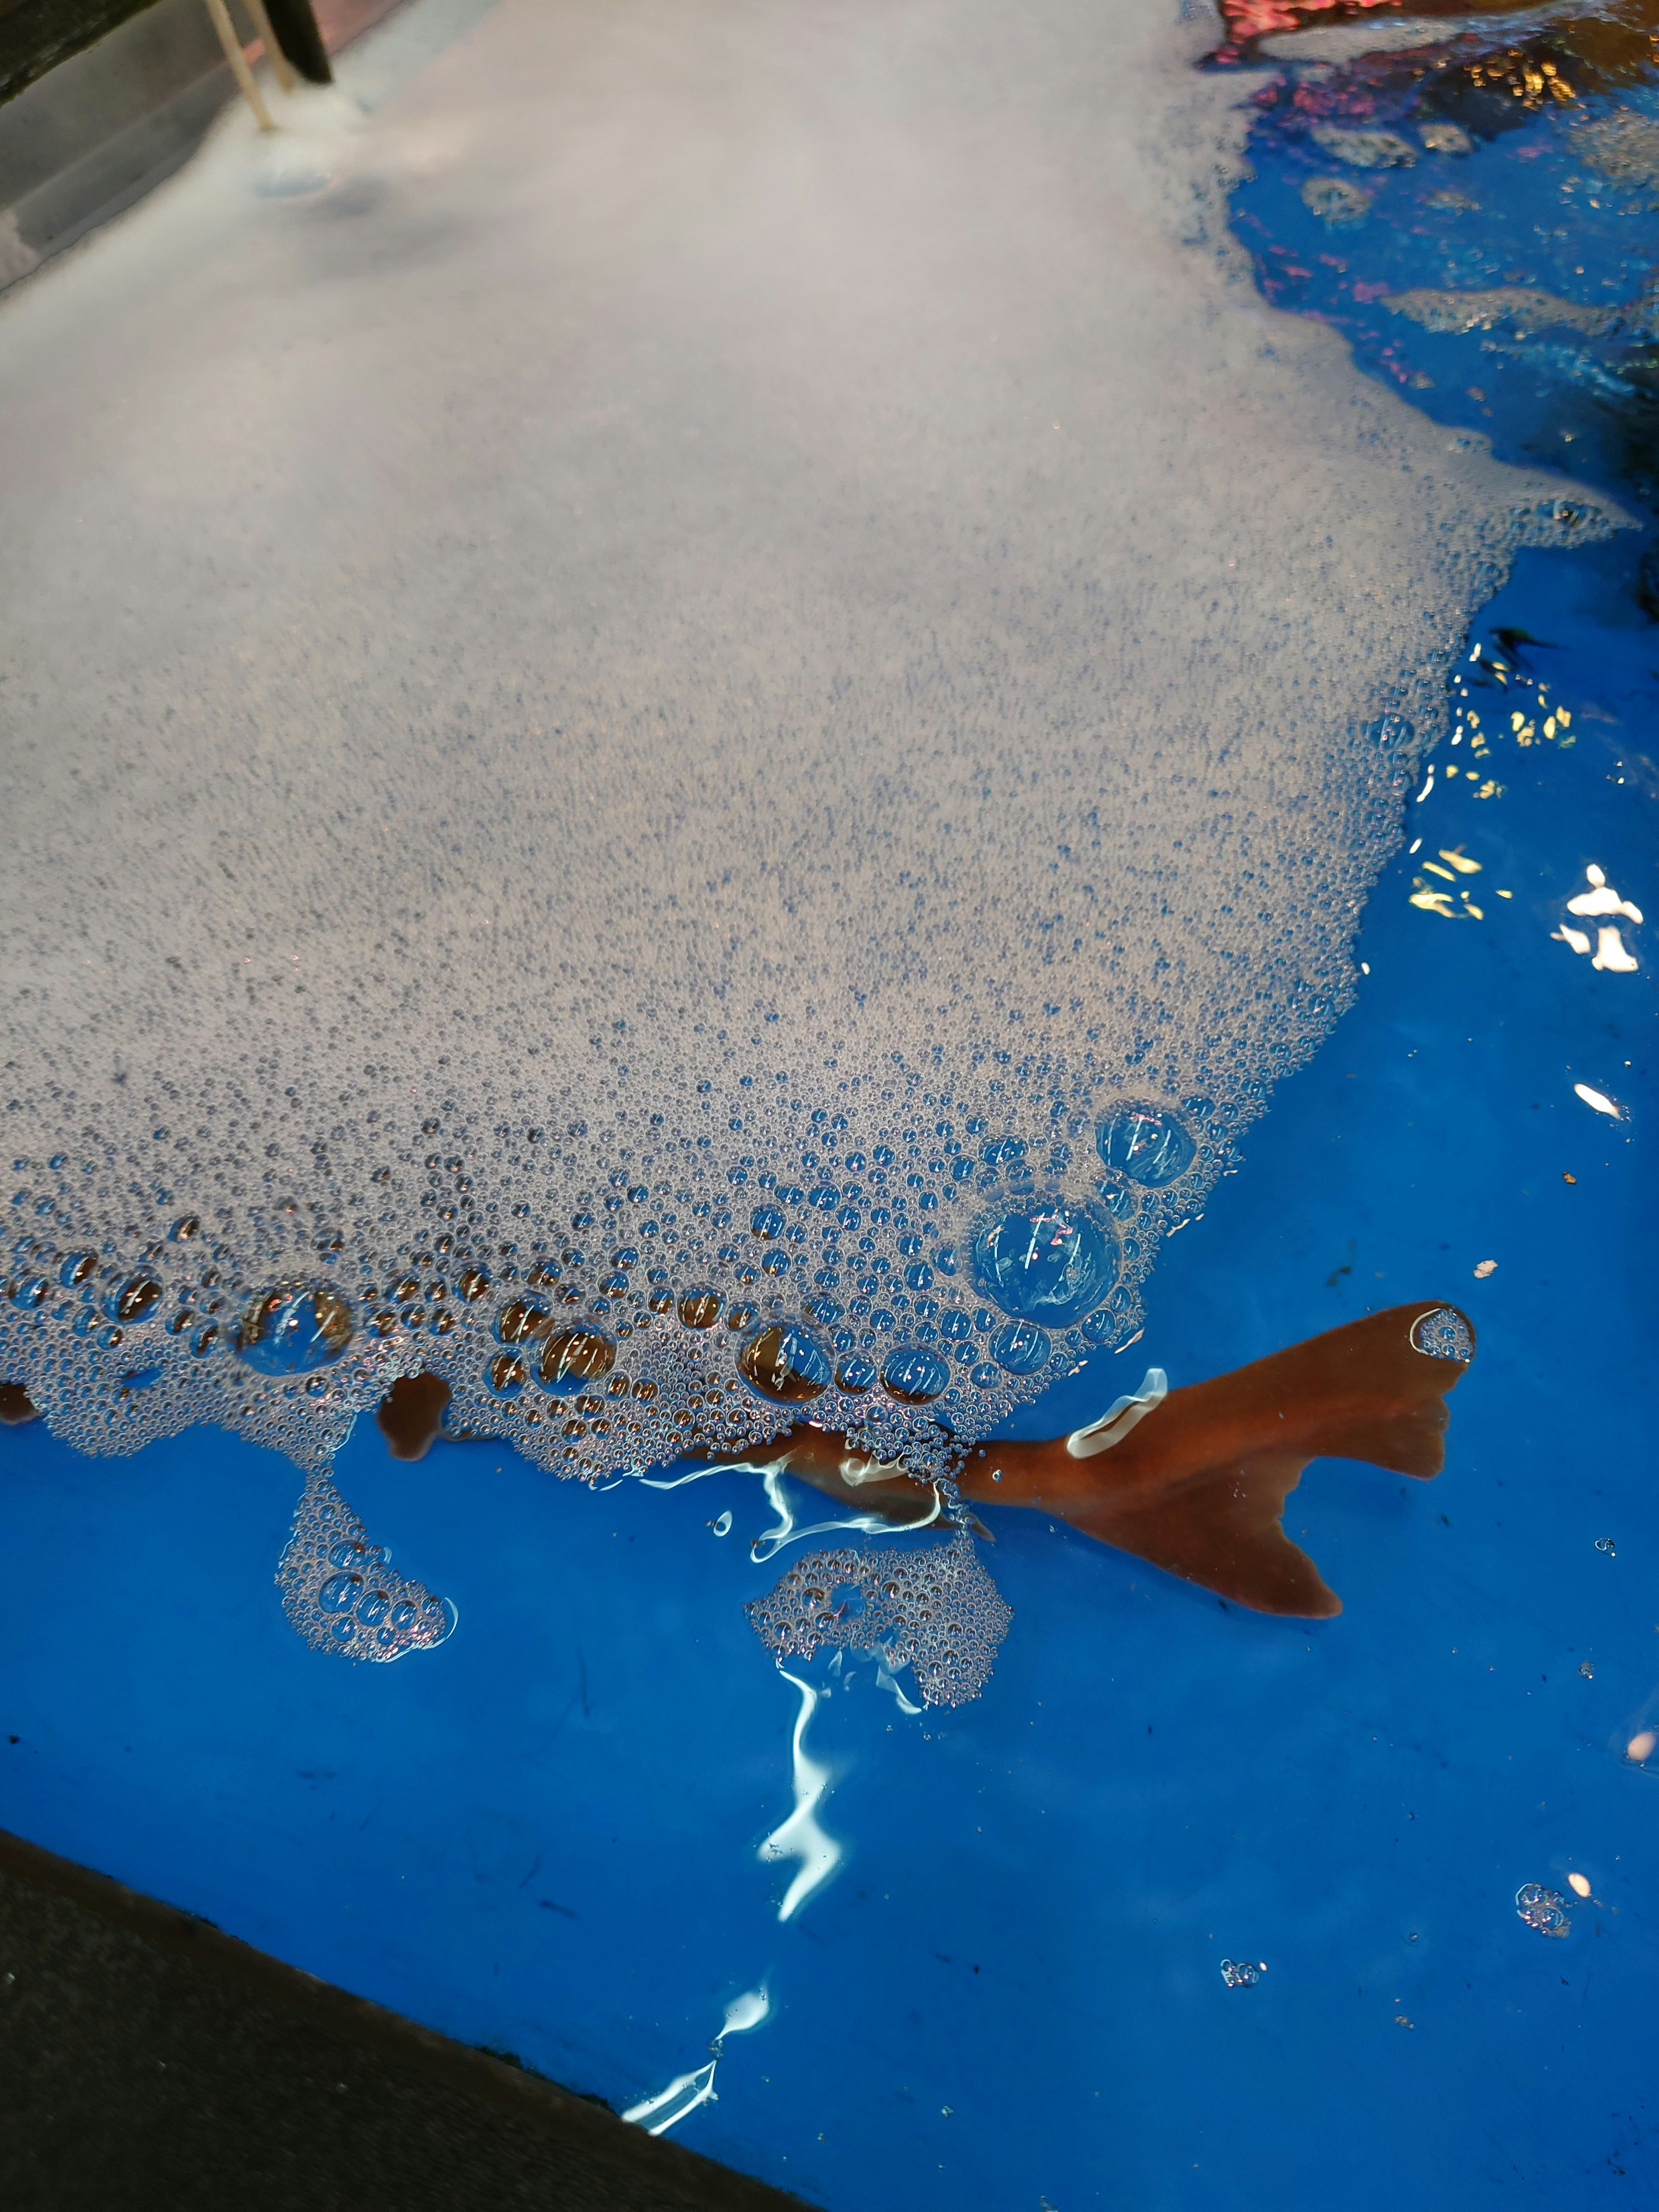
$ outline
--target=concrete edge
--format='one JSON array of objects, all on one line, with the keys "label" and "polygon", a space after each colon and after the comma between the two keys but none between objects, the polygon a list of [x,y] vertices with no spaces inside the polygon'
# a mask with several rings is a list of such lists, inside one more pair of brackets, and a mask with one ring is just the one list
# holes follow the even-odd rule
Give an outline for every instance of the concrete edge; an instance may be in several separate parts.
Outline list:
[{"label": "concrete edge", "polygon": [[387,2051],[442,2081],[452,2091],[510,2112],[567,2142],[575,2141],[605,2165],[627,2167],[641,2178],[656,2177],[681,2198],[730,2212],[805,2212],[807,2202],[621,2120],[607,2106],[482,2050],[465,2045],[374,2002],[327,1983],[224,1933],[214,1924],[0,1829],[0,1873],[81,1908],[161,1949],[190,1959],[227,1979],[251,1985],[346,2039]]}]

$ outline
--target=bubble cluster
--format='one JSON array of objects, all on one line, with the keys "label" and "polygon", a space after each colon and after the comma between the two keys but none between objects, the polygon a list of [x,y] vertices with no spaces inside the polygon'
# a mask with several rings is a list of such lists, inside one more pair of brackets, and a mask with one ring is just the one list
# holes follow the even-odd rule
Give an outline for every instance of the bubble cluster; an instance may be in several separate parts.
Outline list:
[{"label": "bubble cluster", "polygon": [[[1114,66],[1103,112],[1065,67],[1029,82],[1032,129],[981,128],[980,82],[1028,82],[1032,46],[1019,18],[973,0],[963,98],[941,98],[935,60],[867,7],[782,31],[799,65],[742,41],[710,94],[689,17],[619,70],[617,117],[685,177],[642,234],[628,163],[592,167],[580,89],[561,72],[526,106],[510,42],[547,36],[526,10],[497,11],[468,49],[490,161],[433,168],[407,112],[388,105],[361,142],[385,191],[360,222],[286,225],[181,176],[167,207],[201,228],[191,255],[147,206],[0,307],[4,696],[0,1370],[70,1442],[110,1452],[211,1421],[319,1468],[395,1379],[429,1370],[451,1386],[450,1423],[591,1481],[696,1449],[739,1455],[810,1415],[925,1473],[1084,1361],[1133,1337],[1161,1243],[1237,1163],[1241,1135],[1348,1001],[1354,932],[1422,753],[1443,728],[1448,660],[1515,546],[1566,533],[1557,484],[1454,449],[1291,318],[1260,346],[1236,313],[1242,262],[1193,243],[1232,119],[1170,127],[1172,45]],[[472,265],[465,333],[448,285],[411,283],[398,240],[493,235],[503,173],[514,177],[511,248]],[[851,171],[894,185],[848,253]],[[252,391],[293,410],[262,444],[223,395]],[[878,112],[806,95],[819,81],[861,84],[881,53]],[[1398,152],[1350,131],[1327,149],[1357,179]],[[270,398],[278,354],[310,365],[295,393]],[[729,132],[739,171],[702,159],[709,130]],[[1054,32],[1093,51],[1086,10]]]},{"label": "bubble cluster", "polygon": [[1563,1938],[1568,1936],[1571,1928],[1568,1917],[1570,1900],[1560,1893],[1538,1883],[1526,1883],[1516,1892],[1516,1903],[1517,1915],[1528,1927],[1546,1936]]},{"label": "bubble cluster", "polygon": [[1454,1309],[1443,1307],[1418,1316],[1411,1329],[1411,1341],[1417,1350],[1429,1357],[1467,1362],[1474,1358],[1475,1347],[1473,1334],[1466,1320]]},{"label": "bubble cluster", "polygon": [[1230,1988],[1250,1986],[1258,1984],[1266,1970],[1266,1963],[1223,1959],[1220,1962],[1220,1972],[1225,1985]]},{"label": "bubble cluster", "polygon": [[763,1596],[744,1607],[758,1636],[776,1657],[811,1657],[820,1647],[878,1650],[891,1672],[911,1667],[925,1704],[958,1705],[980,1694],[1013,1616],[980,1562],[972,1539],[964,1530],[943,1545],[908,1552],[823,1551],[805,1556]]},{"label": "bubble cluster", "polygon": [[453,1603],[392,1570],[387,1548],[371,1542],[363,1526],[325,1475],[311,1475],[300,1498],[289,1538],[278,1565],[276,1581],[288,1620],[307,1645],[356,1660],[383,1663],[411,1651],[434,1649],[453,1632],[457,1615]]}]

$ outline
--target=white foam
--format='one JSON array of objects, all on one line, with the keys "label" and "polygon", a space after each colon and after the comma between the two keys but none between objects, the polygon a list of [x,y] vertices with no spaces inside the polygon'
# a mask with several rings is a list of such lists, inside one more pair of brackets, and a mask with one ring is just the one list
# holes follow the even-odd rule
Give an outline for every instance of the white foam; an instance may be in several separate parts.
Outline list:
[{"label": "white foam", "polygon": [[[1398,832],[1403,775],[1437,724],[1446,659],[1510,549],[1598,526],[1353,374],[1328,332],[1267,311],[1224,230],[1241,87],[1190,70],[1200,36],[1141,0],[861,0],[827,13],[507,0],[491,14],[416,0],[360,101],[474,25],[369,118],[336,105],[282,173],[332,180],[272,197],[250,123],[231,113],[201,161],[0,305],[0,702],[12,1303],[0,1308],[0,1365],[91,1449],[220,1420],[319,1465],[388,1380],[441,1369],[453,1414],[568,1474],[732,1451],[785,1425],[808,1401],[767,1400],[737,1368],[731,1310],[799,1316],[811,1293],[803,1359],[870,1363],[809,1401],[878,1457],[981,1430],[1139,1317],[1139,1289],[1164,1226],[1190,1212],[1283,1071],[1305,1057],[1351,988],[1352,938],[1369,880]],[[973,1235],[1000,1212],[1030,1227],[1029,1250],[1092,1238],[1088,1312],[1061,1297],[1011,1334],[973,1275]],[[248,1304],[273,1286],[331,1282],[350,1322],[337,1358],[264,1373],[234,1354]],[[1194,1147],[1167,1188],[1106,1172],[1095,1132],[1123,1102],[1170,1112]],[[710,1284],[725,1305],[708,1331],[684,1326],[675,1294]],[[503,1344],[502,1310],[526,1297],[543,1317]]]}]

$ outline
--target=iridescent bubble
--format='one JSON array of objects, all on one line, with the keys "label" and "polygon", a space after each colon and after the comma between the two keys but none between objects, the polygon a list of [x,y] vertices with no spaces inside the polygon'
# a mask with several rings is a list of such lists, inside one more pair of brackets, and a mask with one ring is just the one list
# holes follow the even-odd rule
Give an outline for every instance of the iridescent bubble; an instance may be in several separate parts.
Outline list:
[{"label": "iridescent bubble", "polygon": [[1051,1340],[1045,1331],[1030,1322],[1013,1322],[1006,1325],[992,1338],[990,1350],[997,1364],[1010,1374],[1024,1376],[1036,1372],[1047,1364],[1051,1353]]},{"label": "iridescent bubble", "polygon": [[1190,1166],[1196,1155],[1196,1142],[1180,1119],[1170,1112],[1149,1108],[1123,1107],[1106,1117],[1097,1127],[1097,1147],[1104,1164],[1144,1188],[1161,1188],[1173,1182]]},{"label": "iridescent bubble", "polygon": [[351,1310],[344,1299],[331,1287],[277,1285],[260,1294],[248,1309],[234,1335],[234,1347],[240,1359],[257,1370],[270,1376],[290,1376],[309,1371],[338,1358],[345,1352],[352,1335]]},{"label": "iridescent bubble", "polygon": [[616,1342],[603,1331],[589,1325],[563,1331],[549,1340],[542,1356],[538,1376],[543,1386],[557,1397],[572,1397],[611,1371],[616,1360]]},{"label": "iridescent bubble", "polygon": [[942,1395],[951,1379],[947,1360],[933,1348],[919,1346],[902,1346],[894,1348],[883,1363],[880,1379],[886,1392],[900,1403],[913,1405],[928,1404]]},{"label": "iridescent bubble", "polygon": [[1091,1206],[1066,1204],[1039,1206],[988,1220],[975,1232],[971,1250],[975,1274],[980,1286],[1011,1316],[1065,1327],[1097,1304],[1116,1278],[1118,1249],[1107,1220]]},{"label": "iridescent bubble", "polygon": [[817,1398],[829,1388],[834,1377],[830,1358],[809,1331],[799,1323],[775,1322],[760,1330],[744,1346],[738,1360],[738,1370],[755,1389],[769,1400],[781,1403],[801,1403]]},{"label": "iridescent bubble", "polygon": [[861,1354],[853,1354],[842,1361],[836,1373],[836,1381],[841,1389],[850,1395],[861,1395],[872,1388],[878,1378],[875,1364]]},{"label": "iridescent bubble", "polygon": [[712,1327],[720,1316],[722,1301],[719,1293],[707,1285],[691,1287],[683,1293],[678,1303],[678,1314],[682,1324],[690,1329],[702,1330]]}]

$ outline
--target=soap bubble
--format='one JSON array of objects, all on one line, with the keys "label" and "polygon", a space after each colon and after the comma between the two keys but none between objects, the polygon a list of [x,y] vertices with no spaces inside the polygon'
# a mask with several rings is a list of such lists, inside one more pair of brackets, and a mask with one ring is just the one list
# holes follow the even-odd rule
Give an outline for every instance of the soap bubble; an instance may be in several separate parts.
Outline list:
[{"label": "soap bubble", "polygon": [[340,1358],[352,1339],[352,1312],[343,1298],[327,1286],[278,1285],[261,1293],[248,1308],[235,1334],[234,1347],[240,1360],[259,1372],[270,1376],[292,1376],[312,1370]]},{"label": "soap bubble", "polygon": [[879,1376],[875,1364],[861,1354],[853,1354],[842,1359],[836,1371],[836,1381],[840,1389],[850,1395],[860,1395],[872,1389]]},{"label": "soap bubble", "polygon": [[538,1339],[544,1335],[551,1326],[552,1316],[548,1309],[531,1300],[517,1297],[506,1304],[495,1316],[495,1333],[503,1345],[514,1345]]},{"label": "soap bubble", "polygon": [[514,1399],[521,1395],[528,1380],[528,1370],[523,1358],[503,1352],[489,1362],[487,1370],[488,1387],[495,1396],[504,1399]]},{"label": "soap bubble", "polygon": [[556,1397],[571,1398],[610,1373],[616,1363],[617,1346],[614,1339],[592,1324],[562,1331],[549,1339],[543,1352],[538,1373],[541,1384]]},{"label": "soap bubble", "polygon": [[998,1364],[1009,1374],[1023,1376],[1036,1373],[1048,1363],[1051,1351],[1051,1340],[1047,1333],[1030,1322],[1016,1322],[1006,1324],[992,1338],[990,1350]]},{"label": "soap bubble", "polygon": [[1525,1924],[1545,1936],[1565,1937],[1570,1933],[1569,1901],[1561,1893],[1536,1883],[1524,1884],[1516,1893],[1516,1911]]},{"label": "soap bubble", "polygon": [[720,1316],[722,1301],[718,1292],[709,1286],[699,1285],[683,1293],[678,1303],[678,1315],[682,1324],[689,1329],[702,1330],[712,1327]]},{"label": "soap bubble", "polygon": [[767,1595],[744,1607],[752,1627],[775,1658],[811,1657],[821,1648],[871,1650],[895,1673],[912,1667],[924,1704],[956,1706],[980,1694],[1013,1616],[979,1561],[972,1538],[964,1530],[947,1541],[895,1557],[848,1549],[812,1553],[799,1560]]},{"label": "soap bubble", "polygon": [[1410,1341],[1418,1351],[1431,1358],[1467,1362],[1474,1357],[1475,1347],[1472,1332],[1461,1314],[1446,1306],[1419,1316],[1411,1327]]},{"label": "soap bubble", "polygon": [[737,1361],[741,1374],[763,1396],[779,1403],[805,1403],[821,1395],[835,1380],[830,1358],[803,1325],[776,1322],[762,1329],[744,1345]]},{"label": "soap bubble", "polygon": [[1196,1157],[1196,1142],[1183,1123],[1170,1112],[1149,1108],[1127,1107],[1116,1110],[1101,1121],[1096,1133],[1097,1150],[1105,1165],[1144,1188],[1162,1188],[1187,1171]]},{"label": "soap bubble", "polygon": [[1259,1983],[1266,1969],[1266,1963],[1223,1959],[1220,1962],[1220,1972],[1225,1985],[1230,1988],[1252,1986]]},{"label": "soap bubble", "polygon": [[386,1548],[369,1543],[364,1528],[326,1476],[318,1473],[308,1480],[296,1509],[294,1525],[277,1569],[276,1583],[289,1621],[309,1647],[356,1660],[386,1663],[413,1650],[434,1649],[453,1632],[458,1618],[453,1603],[392,1570]]},{"label": "soap bubble", "polygon": [[974,1273],[980,1287],[1010,1316],[1059,1327],[1066,1326],[1097,1304],[1115,1279],[1119,1263],[1116,1241],[1105,1219],[1089,1205],[1054,1204],[1000,1216],[981,1224],[971,1246]]},{"label": "soap bubble", "polygon": [[889,1395],[902,1404],[922,1406],[941,1396],[950,1382],[950,1364],[938,1351],[927,1346],[908,1345],[897,1347],[884,1358],[881,1369],[881,1383]]},{"label": "soap bubble", "polygon": [[112,1319],[124,1325],[131,1325],[145,1319],[153,1312],[161,1296],[162,1285],[152,1276],[138,1274],[129,1279],[107,1303],[106,1310]]}]

